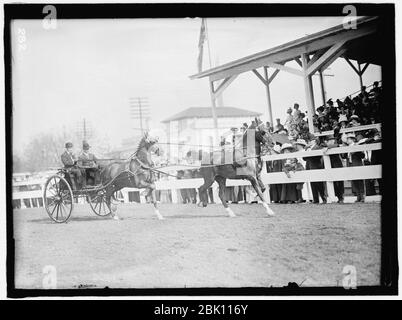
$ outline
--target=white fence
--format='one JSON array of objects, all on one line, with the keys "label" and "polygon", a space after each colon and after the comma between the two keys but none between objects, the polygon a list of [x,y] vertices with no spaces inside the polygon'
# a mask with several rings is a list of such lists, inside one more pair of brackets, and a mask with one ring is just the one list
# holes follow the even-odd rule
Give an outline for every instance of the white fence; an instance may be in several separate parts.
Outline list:
[{"label": "white fence", "polygon": [[[303,151],[285,154],[269,155],[262,157],[263,161],[268,161],[317,156],[322,156],[324,161],[324,169],[298,171],[291,174],[290,178],[283,172],[266,173],[265,166],[261,175],[263,182],[268,185],[273,184],[300,183],[301,182],[307,183],[317,181],[322,181],[326,182],[329,202],[336,200],[334,190],[333,181],[339,181],[377,179],[382,177],[382,165],[374,165],[354,167],[331,168],[330,155],[362,151],[367,152],[375,150],[381,150],[381,143],[374,143],[376,144],[358,145],[328,149],[325,153],[323,150]],[[203,179],[199,178],[195,179],[184,179],[178,180],[173,178],[166,180],[160,180],[155,183],[158,190],[170,190],[173,203],[177,203],[179,198],[177,193],[179,189],[193,188],[197,188],[203,184]],[[13,200],[32,199],[42,198],[43,190],[33,190],[35,191],[17,192],[13,192]],[[249,181],[239,180],[227,180],[226,186],[240,186],[249,185]],[[128,202],[128,192],[141,190],[133,188],[124,188],[122,191],[124,202]],[[164,171],[181,170],[189,170],[188,166],[174,166]],[[218,199],[216,189],[216,182],[214,188],[214,199]],[[269,197],[269,193],[267,189],[264,196]],[[41,185],[42,189],[45,181],[42,181]],[[145,198],[141,197],[142,202]]]}]

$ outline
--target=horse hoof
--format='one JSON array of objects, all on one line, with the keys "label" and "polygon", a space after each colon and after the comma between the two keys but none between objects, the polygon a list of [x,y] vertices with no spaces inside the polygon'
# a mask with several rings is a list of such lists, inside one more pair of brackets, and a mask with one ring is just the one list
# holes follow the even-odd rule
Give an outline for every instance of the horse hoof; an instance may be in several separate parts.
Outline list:
[{"label": "horse hoof", "polygon": [[271,217],[275,216],[275,214],[273,210],[269,208],[268,204],[264,202],[263,205],[266,210],[268,216]]},{"label": "horse hoof", "polygon": [[164,220],[164,217],[160,214],[159,210],[155,210],[155,212],[159,220]]},{"label": "horse hoof", "polygon": [[236,216],[233,211],[229,208],[225,208],[225,209],[229,215],[229,217],[234,218],[232,217],[236,217]]}]

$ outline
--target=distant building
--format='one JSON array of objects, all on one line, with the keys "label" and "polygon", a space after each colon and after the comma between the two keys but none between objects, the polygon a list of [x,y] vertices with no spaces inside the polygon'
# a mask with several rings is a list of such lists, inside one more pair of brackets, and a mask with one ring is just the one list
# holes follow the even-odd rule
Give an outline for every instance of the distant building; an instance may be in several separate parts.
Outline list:
[{"label": "distant building", "polygon": [[[214,138],[214,131],[212,113],[211,107],[191,107],[162,121],[165,125],[168,141],[172,146],[179,145],[179,153],[185,152],[191,149],[195,149],[197,145],[212,146]],[[233,107],[217,107],[216,110],[218,121],[218,134],[222,135],[228,132],[233,127],[239,128],[245,121],[249,124],[255,117],[259,117],[262,113],[252,111]]]}]

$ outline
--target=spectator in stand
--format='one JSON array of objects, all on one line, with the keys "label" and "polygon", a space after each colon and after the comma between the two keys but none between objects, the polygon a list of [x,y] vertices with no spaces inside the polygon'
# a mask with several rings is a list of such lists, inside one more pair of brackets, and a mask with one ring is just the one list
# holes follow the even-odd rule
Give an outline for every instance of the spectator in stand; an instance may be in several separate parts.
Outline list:
[{"label": "spectator in stand", "polygon": [[[306,141],[303,139],[297,139],[297,140],[294,144],[296,151],[304,151],[307,145]],[[305,201],[302,196],[302,191],[304,183],[298,183],[296,186],[298,198],[299,199],[295,202],[300,203],[305,202]],[[300,162],[297,162],[295,166],[295,171],[299,171],[306,170]]]},{"label": "spectator in stand", "polygon": [[376,80],[373,84],[373,88],[371,89],[369,93],[369,97],[375,99],[379,98],[379,97],[381,93],[381,88],[379,86],[379,82],[377,81]]},{"label": "spectator in stand", "polygon": [[285,126],[285,127],[289,132],[290,130],[290,128],[293,123],[293,119],[292,110],[293,109],[289,108],[287,110],[287,115],[284,126]]},{"label": "spectator in stand", "polygon": [[360,120],[359,116],[358,116],[354,114],[350,117],[350,121],[348,127],[356,127],[361,125],[359,121],[360,121]]},{"label": "spectator in stand", "polygon": [[[284,203],[294,203],[298,200],[298,196],[296,187],[297,183],[287,183],[282,185],[281,196],[281,202]],[[290,179],[290,175],[289,173],[294,166],[294,160],[290,159],[285,159],[287,160],[283,160],[283,162],[282,166],[283,170]],[[294,148],[292,144],[288,143],[284,143],[281,148],[281,152],[285,154],[286,153],[290,153],[294,151]]]},{"label": "spectator in stand", "polygon": [[[272,184],[270,185],[269,186],[270,198],[271,202],[278,203],[281,201],[282,184]],[[267,162],[267,172],[282,172],[282,160],[274,160],[271,162]],[[271,150],[271,154],[279,154],[281,153],[281,149],[280,145],[276,144],[275,144],[273,148]]]},{"label": "spectator in stand", "polygon": [[295,103],[293,109],[294,107],[293,116],[293,122],[297,124],[299,123],[301,119],[300,114],[301,116],[301,111],[299,109],[299,104],[297,103]]},{"label": "spectator in stand", "polygon": [[[382,158],[381,154],[382,150],[372,150],[368,157],[370,162],[370,165],[381,165],[382,163]],[[383,140],[381,140],[381,136],[378,130],[377,129],[373,129],[369,134],[369,138],[367,142],[368,143],[379,143]],[[382,182],[382,178],[378,179],[377,180],[379,187],[380,194],[382,194],[382,187],[383,189]]]},{"label": "spectator in stand", "polygon": [[[335,195],[338,199],[337,203],[344,203],[344,181],[334,181],[334,187]],[[325,144],[326,142],[326,147],[324,153],[325,153],[327,149],[330,149],[340,147],[338,139],[335,137],[339,137],[339,133],[337,133],[339,130],[335,130],[334,135],[327,136],[326,139]],[[331,168],[341,168],[343,167],[343,163],[341,158],[339,154],[330,155]]]},{"label": "spectator in stand", "polygon": [[[364,184],[363,180],[352,180],[352,190],[353,194],[357,196],[357,200],[354,202],[364,202]],[[361,166],[363,165],[362,160],[365,156],[364,152],[359,151],[357,152],[349,153],[348,156],[348,160],[347,165],[350,167]],[[357,139],[355,134],[353,133],[348,133],[347,138],[347,144],[350,146],[356,145]]]},{"label": "spectator in stand", "polygon": [[[323,204],[327,203],[327,197],[325,193],[325,187],[324,182],[321,181],[317,182],[311,182],[311,186],[313,197],[313,203],[319,203],[319,197],[321,197]],[[314,156],[310,157],[306,157],[302,158],[306,161],[306,170],[324,169],[324,168],[321,156]],[[320,137],[316,137],[312,142],[310,146],[307,150],[309,151],[322,149],[325,145]]]},{"label": "spectator in stand", "polygon": [[272,133],[274,130],[272,126],[268,120],[266,123],[266,128],[267,132]]},{"label": "spectator in stand", "polygon": [[294,123],[290,125],[290,129],[288,133],[289,140],[297,140],[299,134],[297,129],[297,125],[298,124]]},{"label": "spectator in stand", "polygon": [[276,126],[274,128],[274,133],[278,133],[285,128],[284,127],[280,122],[280,119],[278,118],[276,119],[277,123]]}]

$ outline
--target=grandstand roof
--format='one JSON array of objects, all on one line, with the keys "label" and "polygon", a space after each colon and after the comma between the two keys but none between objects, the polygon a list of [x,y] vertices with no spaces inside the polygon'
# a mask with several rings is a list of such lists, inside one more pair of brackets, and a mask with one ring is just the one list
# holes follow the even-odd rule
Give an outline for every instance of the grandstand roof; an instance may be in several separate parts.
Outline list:
[{"label": "grandstand roof", "polygon": [[366,63],[381,64],[381,46],[377,45],[380,41],[380,33],[378,30],[378,17],[363,17],[356,20],[356,29],[346,29],[343,24],[291,41],[264,51],[259,52],[205,71],[194,75],[190,76],[191,79],[196,79],[208,77],[213,81],[235,75],[268,65],[270,63],[282,63],[293,60],[300,57],[303,53],[313,54],[336,44],[340,41],[347,41],[345,45],[346,51],[342,56],[349,59],[357,60],[361,63]]},{"label": "grandstand roof", "polygon": [[[191,107],[180,112],[162,121],[164,123],[177,120],[188,118],[212,118],[212,112],[211,107]],[[232,107],[218,107],[216,109],[217,117],[223,118],[224,117],[256,117],[261,115],[263,113]]]}]

